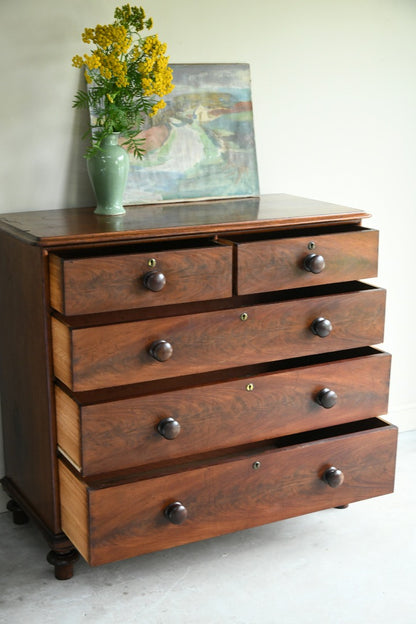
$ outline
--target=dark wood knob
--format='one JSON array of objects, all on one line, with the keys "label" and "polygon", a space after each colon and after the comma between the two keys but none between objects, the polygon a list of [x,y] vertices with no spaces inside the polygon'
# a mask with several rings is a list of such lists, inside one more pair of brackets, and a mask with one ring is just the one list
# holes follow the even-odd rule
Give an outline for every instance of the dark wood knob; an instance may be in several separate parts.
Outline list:
[{"label": "dark wood knob", "polygon": [[344,475],[342,471],[333,466],[325,471],[322,477],[323,481],[333,488],[336,488],[342,485],[344,481]]},{"label": "dark wood knob", "polygon": [[164,511],[164,515],[172,524],[179,525],[185,522],[187,518],[188,514],[186,507],[180,502],[174,502],[166,507]]},{"label": "dark wood knob", "polygon": [[143,283],[146,288],[154,292],[157,292],[163,289],[166,284],[166,280],[165,276],[162,272],[158,271],[150,271],[145,274],[143,278]]},{"label": "dark wood knob", "polygon": [[152,343],[149,349],[149,352],[152,357],[158,361],[163,362],[168,360],[173,354],[173,347],[168,341],[164,340],[157,340]]},{"label": "dark wood knob", "polygon": [[329,335],[333,328],[331,322],[323,317],[318,317],[312,322],[311,327],[311,331],[316,335],[321,337],[325,337]]},{"label": "dark wood knob", "polygon": [[168,440],[172,440],[176,438],[179,434],[181,430],[180,423],[173,418],[171,416],[160,421],[157,427],[159,434],[163,437]]},{"label": "dark wood knob", "polygon": [[338,398],[336,393],[332,390],[328,388],[323,388],[316,397],[316,402],[320,405],[326,409],[332,408],[336,403]]},{"label": "dark wood knob", "polygon": [[323,256],[318,254],[310,254],[305,257],[303,265],[305,270],[313,273],[317,274],[323,271],[325,267],[325,261]]}]

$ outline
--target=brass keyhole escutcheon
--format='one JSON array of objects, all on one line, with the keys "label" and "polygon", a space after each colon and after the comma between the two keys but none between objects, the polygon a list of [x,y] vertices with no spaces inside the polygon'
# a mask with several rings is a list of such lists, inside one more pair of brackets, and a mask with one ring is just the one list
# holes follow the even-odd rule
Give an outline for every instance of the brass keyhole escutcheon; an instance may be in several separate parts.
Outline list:
[{"label": "brass keyhole escutcheon", "polygon": [[240,318],[242,321],[246,321],[248,318],[248,314],[246,312],[242,312],[244,313],[241,313]]},{"label": "brass keyhole escutcheon", "polygon": [[154,268],[156,266],[157,262],[158,261],[154,258],[150,258],[147,263],[147,264],[150,268]]},{"label": "brass keyhole escutcheon", "polygon": [[253,470],[258,470],[261,466],[261,462],[259,461],[255,461],[252,465]]},{"label": "brass keyhole escutcheon", "polygon": [[246,390],[250,392],[254,390],[254,384],[252,383],[248,383],[246,386]]},{"label": "brass keyhole escutcheon", "polygon": [[308,248],[308,250],[314,250],[316,247],[316,245],[314,241],[310,241],[307,246]]}]

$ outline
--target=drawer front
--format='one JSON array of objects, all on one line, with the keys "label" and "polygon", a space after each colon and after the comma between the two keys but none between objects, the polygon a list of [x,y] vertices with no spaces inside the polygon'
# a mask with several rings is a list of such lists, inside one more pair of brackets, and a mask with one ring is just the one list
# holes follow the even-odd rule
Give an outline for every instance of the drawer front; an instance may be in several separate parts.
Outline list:
[{"label": "drawer front", "polygon": [[[369,278],[377,276],[378,256],[378,231],[362,229],[358,231],[313,235],[273,240],[256,241],[237,244],[238,268],[237,291],[239,295],[346,281]],[[316,256],[321,256],[324,260],[325,265],[322,269],[322,260]],[[307,267],[320,271],[315,273]]]},{"label": "drawer front", "polygon": [[[247,307],[181,316],[77,329],[72,329],[56,319],[52,319],[54,362],[55,375],[73,391],[82,391],[173,377],[295,357],[377,344],[383,341],[384,322],[385,290],[368,287],[368,289]],[[332,331],[323,338],[313,333],[312,326],[318,318],[324,318],[332,322]],[[152,356],[155,352],[155,346],[170,347],[170,358],[160,362]]]},{"label": "drawer front", "polygon": [[[378,416],[387,413],[390,355],[373,351],[372,355],[360,356],[343,360],[285,370],[219,383],[94,405],[79,406],[60,389],[56,390],[58,433],[58,443],[61,449],[84,476],[131,468],[148,463],[167,460],[258,441],[361,419],[371,416]],[[325,390],[336,394],[328,395]]]},{"label": "drawer front", "polygon": [[[80,481],[61,463],[60,468],[60,481],[62,528],[80,552],[92,565],[96,565],[215,536],[326,508],[342,505],[391,492],[393,488],[397,432],[395,427],[376,421],[376,428],[271,450],[247,453],[223,462],[131,483],[94,490]],[[329,467],[335,467],[343,472],[344,482],[338,487],[331,487],[323,480]],[[180,524],[173,524],[166,516],[166,512],[174,502],[179,502],[187,509],[187,519],[173,513],[170,518],[184,521]]]},{"label": "drawer front", "polygon": [[87,258],[63,258],[52,254],[50,260],[51,306],[65,315],[75,315],[163,305],[229,297],[232,293],[232,249],[226,246],[213,246],[191,249],[179,249],[168,251],[126,254]]}]

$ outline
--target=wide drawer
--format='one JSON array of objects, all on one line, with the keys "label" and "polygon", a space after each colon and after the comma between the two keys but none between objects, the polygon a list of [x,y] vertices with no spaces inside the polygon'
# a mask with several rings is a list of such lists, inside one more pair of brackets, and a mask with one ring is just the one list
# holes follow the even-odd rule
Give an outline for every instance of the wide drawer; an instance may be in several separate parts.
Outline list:
[{"label": "wide drawer", "polygon": [[248,528],[286,518],[393,492],[397,428],[376,419],[346,425],[280,440],[272,446],[259,447],[209,462],[185,466],[145,473],[132,482],[90,484],[77,478],[63,462],[59,462],[62,529],[87,561],[96,565]]},{"label": "wide drawer", "polygon": [[100,250],[101,255],[78,257],[68,254],[50,254],[50,294],[52,307],[65,315],[75,315],[163,305],[229,297],[232,292],[232,251],[230,247],[211,244],[206,241],[198,245],[195,241],[191,246],[166,250],[151,246],[145,251],[138,253],[118,253]]},{"label": "wide drawer", "polygon": [[243,444],[385,414],[387,410],[390,367],[390,355],[369,348],[338,354],[338,360],[309,357],[293,363],[291,369],[283,368],[227,381],[126,399],[94,403],[79,403],[58,387],[56,391],[56,403],[58,443],[61,450],[83,476],[131,468],[153,462],[158,462]]},{"label": "wide drawer", "polygon": [[[382,343],[384,328],[385,290],[354,282],[336,294],[324,294],[238,308],[84,328],[74,328],[57,319],[52,320],[54,367],[55,375],[73,391],[83,391],[217,370],[257,363]],[[332,331],[324,338],[314,333],[321,318],[332,323]],[[161,361],[155,358],[168,355],[168,359]]]},{"label": "wide drawer", "polygon": [[281,234],[279,238],[268,235],[252,237],[247,236],[233,239],[236,243],[238,264],[237,283],[237,294],[248,294],[308,286],[369,278],[377,276],[378,258],[378,231],[356,227],[344,228],[327,234],[322,228],[310,230],[307,234],[287,235]]}]

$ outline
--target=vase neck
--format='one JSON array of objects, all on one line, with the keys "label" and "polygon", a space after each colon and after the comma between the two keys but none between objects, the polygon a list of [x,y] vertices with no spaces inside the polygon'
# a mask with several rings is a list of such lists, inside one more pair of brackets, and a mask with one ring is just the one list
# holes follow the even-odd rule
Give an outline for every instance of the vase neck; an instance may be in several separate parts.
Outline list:
[{"label": "vase neck", "polygon": [[104,136],[101,142],[101,145],[104,146],[113,145],[117,145],[120,134],[115,132],[108,135]]}]

